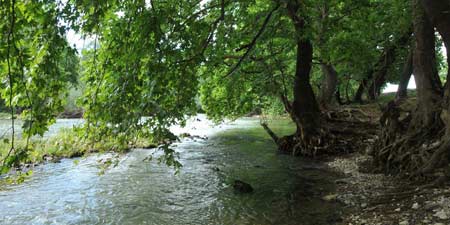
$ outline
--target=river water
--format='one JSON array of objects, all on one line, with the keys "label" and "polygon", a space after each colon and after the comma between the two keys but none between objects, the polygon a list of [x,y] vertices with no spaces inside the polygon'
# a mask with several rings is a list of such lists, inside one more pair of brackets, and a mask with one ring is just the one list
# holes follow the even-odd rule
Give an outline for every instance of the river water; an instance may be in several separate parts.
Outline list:
[{"label": "river water", "polygon": [[[50,163],[36,167],[33,176],[20,185],[9,186],[0,192],[0,224],[122,224],[191,225],[292,224],[331,224],[339,217],[340,209],[336,203],[323,201],[322,196],[333,192],[335,175],[319,163],[276,153],[276,146],[259,125],[259,118],[245,118],[215,126],[202,117],[198,119],[191,119],[186,128],[173,127],[174,133],[187,132],[194,135],[207,136],[207,139],[193,138],[185,138],[173,146],[179,154],[183,166],[178,174],[174,175],[174,170],[154,161],[142,161],[152,153],[152,150],[137,149],[119,157],[119,162],[116,167],[108,169],[103,175],[99,175],[99,165],[98,160],[108,158],[111,154],[96,154],[76,159],[64,159],[59,163]],[[253,185],[254,192],[249,194],[240,194],[233,192],[232,183],[236,178]],[[293,126],[284,120],[271,121],[270,126],[279,134],[292,132]],[[80,120],[60,120],[50,131],[80,123]]]}]

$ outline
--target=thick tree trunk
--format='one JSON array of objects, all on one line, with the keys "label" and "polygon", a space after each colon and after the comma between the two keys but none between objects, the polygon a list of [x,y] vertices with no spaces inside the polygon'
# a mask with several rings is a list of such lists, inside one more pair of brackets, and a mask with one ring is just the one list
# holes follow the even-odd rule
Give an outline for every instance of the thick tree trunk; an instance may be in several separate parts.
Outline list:
[{"label": "thick tree trunk", "polygon": [[435,34],[434,29],[425,12],[419,0],[412,0],[413,6],[414,37],[413,64],[413,71],[417,87],[417,103],[415,111],[410,115],[402,111],[401,101],[391,101],[380,119],[381,131],[379,140],[375,143],[375,151],[373,151],[376,164],[383,170],[388,173],[400,173],[404,175],[409,174],[411,177],[419,174],[427,174],[437,168],[449,165],[446,161],[447,157],[442,154],[448,151],[448,147],[450,143],[446,137],[442,138],[442,133],[444,127],[441,118],[442,104],[442,87],[438,76],[435,51]]},{"label": "thick tree trunk", "polygon": [[396,100],[399,100],[407,97],[407,88],[411,77],[413,72],[413,52],[411,49],[410,52],[409,52],[405,63],[403,69],[400,79],[400,80],[396,96]]},{"label": "thick tree trunk", "polygon": [[320,110],[310,83],[310,73],[312,66],[313,48],[311,42],[308,40],[300,40],[297,45],[297,61],[295,78],[294,83],[294,100],[292,106],[293,113],[297,124],[297,134],[304,139],[309,136],[317,134],[320,127]]},{"label": "thick tree trunk", "polygon": [[262,124],[263,127],[276,142],[280,151],[296,155],[315,156],[317,150],[315,147],[322,144],[321,114],[319,106],[310,83],[310,73],[312,68],[313,48],[311,41],[303,34],[305,26],[304,18],[298,16],[297,12],[300,6],[299,1],[290,1],[286,6],[288,14],[292,21],[296,31],[297,49],[296,66],[294,83],[293,88],[293,99],[292,104],[283,94],[281,97],[282,101],[285,106],[286,110],[290,115],[296,124],[297,128],[296,132],[292,135],[286,136],[280,138],[275,135],[266,124]]},{"label": "thick tree trunk", "polygon": [[[421,0],[422,5],[425,10],[428,17],[432,23],[437,29],[441,36],[447,49],[447,56],[449,55],[450,49],[450,0]],[[450,60],[450,58],[447,58],[448,63]]]},{"label": "thick tree trunk", "polygon": [[414,116],[413,129],[421,129],[418,127],[427,127],[434,126],[439,119],[440,108],[439,109],[442,98],[442,88],[438,73],[436,66],[435,43],[435,38],[434,29],[418,0],[414,0],[414,27],[415,47],[413,59],[413,69],[417,87],[417,110]]},{"label": "thick tree trunk", "polygon": [[323,75],[322,84],[321,88],[320,103],[321,107],[326,109],[332,103],[333,97],[335,95],[338,82],[337,72],[331,64],[321,64],[321,68]]},{"label": "thick tree trunk", "polygon": [[434,25],[441,36],[443,40],[446,47],[447,53],[447,63],[448,67],[447,76],[447,82],[445,86],[445,94],[442,115],[441,113],[441,118],[446,126],[446,136],[450,138],[450,116],[447,114],[450,110],[450,83],[449,85],[450,77],[450,0],[420,0],[425,11],[432,24]]},{"label": "thick tree trunk", "polygon": [[320,110],[310,83],[310,73],[312,68],[313,48],[311,41],[304,36],[305,22],[304,18],[298,16],[297,13],[300,7],[300,3],[297,1],[289,1],[287,8],[288,16],[290,17],[296,31],[296,35],[294,38],[298,39],[297,44],[297,50],[296,67],[294,83],[294,91],[293,89],[294,99],[292,105],[292,114],[297,125],[297,136],[301,137],[301,141],[309,142],[310,137],[318,135],[318,131],[320,130]]}]

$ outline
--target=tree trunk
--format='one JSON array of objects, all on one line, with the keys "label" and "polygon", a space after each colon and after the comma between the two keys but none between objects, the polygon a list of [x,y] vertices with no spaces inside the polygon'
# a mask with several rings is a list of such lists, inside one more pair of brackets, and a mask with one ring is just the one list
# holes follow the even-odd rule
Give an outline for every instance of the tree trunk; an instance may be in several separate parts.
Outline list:
[{"label": "tree trunk", "polygon": [[363,101],[362,97],[366,88],[368,85],[369,80],[372,79],[373,74],[373,70],[369,70],[368,72],[367,70],[367,74],[366,76],[360,83],[354,97],[354,102],[357,102],[361,104],[363,103]]},{"label": "tree trunk", "polygon": [[293,113],[296,118],[294,118],[297,123],[297,134],[304,139],[308,136],[315,135],[320,127],[320,111],[312,88],[310,84],[310,73],[312,66],[313,48],[311,42],[308,40],[300,40],[297,45],[297,61],[295,78],[294,83],[294,90]]},{"label": "tree trunk", "polygon": [[435,44],[435,39],[434,28],[426,15],[419,1],[421,0],[414,0],[414,27],[415,47],[413,59],[413,69],[417,87],[417,109],[414,116],[413,129],[420,129],[420,127],[430,127],[435,125],[439,120],[440,109],[439,109],[442,97],[442,88],[436,65]]},{"label": "tree trunk", "polygon": [[[380,137],[375,144],[373,153],[376,165],[380,166],[385,172],[407,175],[411,178],[421,175],[443,176],[433,172],[437,169],[445,169],[447,177],[450,173],[450,168],[448,168],[450,143],[447,110],[449,106],[447,101],[442,104],[442,86],[438,75],[435,51],[435,31],[431,22],[425,13],[424,7],[431,15],[433,22],[438,27],[445,23],[447,27],[442,28],[447,30],[450,26],[448,14],[438,18],[447,17],[444,22],[438,20],[435,16],[450,12],[450,2],[438,0],[427,1],[421,0],[412,0],[413,10],[414,31],[413,70],[417,88],[417,105],[415,111],[410,115],[402,116],[403,112],[398,102],[392,101],[388,104],[388,108],[380,119],[381,129]],[[423,2],[431,5],[422,6]],[[434,5],[437,3],[444,4],[440,6]],[[449,86],[447,82],[446,89]]]},{"label": "tree trunk", "polygon": [[448,68],[447,75],[447,81],[445,85],[445,94],[442,115],[441,113],[441,118],[446,126],[446,136],[449,137],[450,135],[450,116],[447,115],[450,110],[450,86],[449,82],[450,78],[450,1],[446,0],[420,0],[425,11],[432,24],[434,25],[441,36],[443,40],[446,47],[447,52],[447,64]]},{"label": "tree trunk", "polygon": [[[383,66],[383,68],[377,71],[374,75],[374,79],[368,89],[368,99],[372,101],[373,101],[381,94],[381,90],[382,86],[385,82],[386,74],[387,76],[388,67]],[[391,65],[390,63],[389,66]]]},{"label": "tree trunk", "polygon": [[297,136],[301,137],[302,142],[303,141],[309,142],[309,137],[317,135],[320,128],[320,110],[310,83],[310,73],[312,68],[313,48],[311,41],[304,35],[305,26],[305,22],[304,18],[298,16],[297,13],[300,7],[300,3],[297,1],[289,1],[287,8],[288,15],[293,23],[297,35],[294,38],[298,39],[297,44],[297,50],[296,67],[294,83],[294,91],[293,89],[294,99],[292,105],[292,114],[297,125]]},{"label": "tree trunk", "polygon": [[337,72],[331,64],[321,64],[321,69],[323,73],[322,85],[321,88],[320,103],[321,107],[326,109],[332,103],[333,97],[335,95],[338,82]]},{"label": "tree trunk", "polygon": [[[448,56],[450,51],[450,1],[446,0],[421,0],[422,5],[427,15],[430,20],[442,37],[442,38],[447,49],[447,56]],[[450,58],[448,57],[447,58],[447,62],[450,62]],[[449,69],[450,71],[450,66]]]},{"label": "tree trunk", "polygon": [[386,80],[387,75],[389,69],[395,61],[397,55],[397,51],[407,45],[410,41],[412,34],[412,29],[410,28],[400,37],[391,45],[386,48],[377,64],[375,72],[372,76],[373,80],[368,90],[368,98],[373,101],[381,94],[381,89]]},{"label": "tree trunk", "polygon": [[335,96],[336,100],[339,105],[343,105],[345,104],[342,99],[341,96],[341,94],[339,89],[338,87],[335,93]]},{"label": "tree trunk", "polygon": [[409,82],[410,79],[412,75],[413,69],[413,52],[411,49],[408,54],[407,59],[404,65],[403,70],[401,75],[399,84],[396,96],[396,100],[398,100],[403,99],[407,97],[407,89]]},{"label": "tree trunk", "polygon": [[311,41],[304,35],[305,22],[303,18],[298,16],[297,12],[301,4],[297,1],[290,1],[286,6],[288,15],[293,23],[296,31],[297,47],[296,68],[293,89],[293,99],[292,103],[288,100],[286,96],[282,95],[281,98],[286,110],[290,115],[292,119],[296,124],[297,128],[296,132],[292,135],[286,136],[280,138],[275,135],[266,124],[262,124],[263,127],[276,142],[280,151],[296,155],[313,156],[317,153],[315,146],[322,144],[321,113],[312,88],[310,82],[310,73],[312,68],[313,48]]}]

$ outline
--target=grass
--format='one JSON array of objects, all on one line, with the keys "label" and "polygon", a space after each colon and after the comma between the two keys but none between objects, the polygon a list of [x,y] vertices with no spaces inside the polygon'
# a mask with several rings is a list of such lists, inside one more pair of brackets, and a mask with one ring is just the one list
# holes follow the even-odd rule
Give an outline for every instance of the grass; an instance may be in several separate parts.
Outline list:
[{"label": "grass", "polygon": [[0,119],[11,119],[11,114],[7,112],[0,112]]},{"label": "grass", "polygon": [[[94,142],[84,138],[75,131],[77,130],[65,128],[67,129],[61,129],[58,134],[47,139],[41,138],[31,139],[27,151],[20,151],[26,149],[26,140],[22,139],[16,139],[15,146],[15,151],[13,155],[17,156],[13,165],[13,167],[21,167],[28,164],[38,164],[47,161],[57,161],[62,158],[68,158],[79,157],[89,153],[102,152],[116,152],[121,153],[126,152],[132,148],[153,148],[157,146],[152,140],[151,138],[136,138],[133,140],[125,143],[118,138],[108,137],[102,137],[102,139]],[[10,148],[10,143],[2,141],[0,143],[0,162],[5,158]]]}]

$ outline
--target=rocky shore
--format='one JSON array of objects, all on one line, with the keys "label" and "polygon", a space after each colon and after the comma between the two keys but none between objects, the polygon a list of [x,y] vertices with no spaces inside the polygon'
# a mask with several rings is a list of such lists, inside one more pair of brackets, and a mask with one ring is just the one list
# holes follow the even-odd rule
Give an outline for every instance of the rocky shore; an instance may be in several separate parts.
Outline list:
[{"label": "rocky shore", "polygon": [[329,201],[338,201],[342,203],[348,213],[345,214],[340,224],[355,225],[421,225],[419,224],[445,225],[450,224],[450,188],[448,185],[440,188],[426,188],[382,174],[376,174],[361,172],[358,166],[370,159],[369,157],[360,153],[355,153],[350,155],[335,158],[327,163],[329,167],[337,172],[344,174],[344,178],[336,181],[337,193],[324,196],[324,200]]}]

